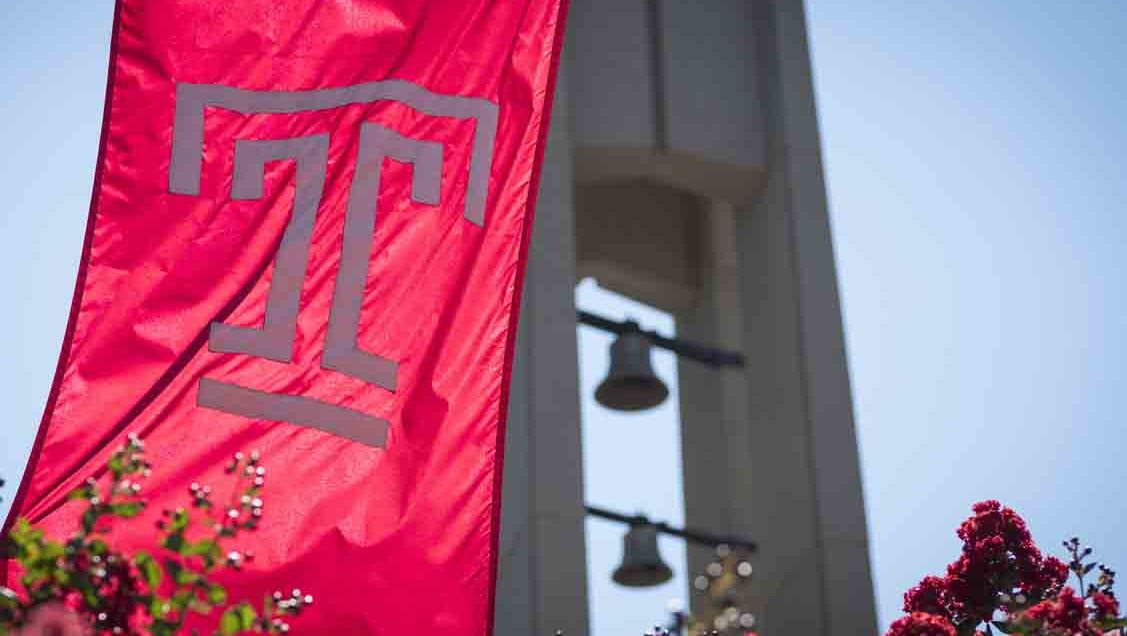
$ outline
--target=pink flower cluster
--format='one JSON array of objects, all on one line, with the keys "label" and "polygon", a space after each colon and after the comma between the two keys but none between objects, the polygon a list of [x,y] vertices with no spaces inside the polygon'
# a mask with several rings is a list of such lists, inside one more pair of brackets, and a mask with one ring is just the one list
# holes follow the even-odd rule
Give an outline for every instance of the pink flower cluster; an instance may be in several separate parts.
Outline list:
[{"label": "pink flower cluster", "polygon": [[1090,592],[1091,607],[1070,588],[1064,586],[1071,568],[1056,557],[1044,556],[1034,543],[1024,520],[1011,509],[991,500],[973,505],[974,514],[960,526],[957,533],[964,545],[960,557],[948,566],[945,577],[928,576],[904,595],[904,610],[908,614],[894,623],[885,636],[953,636],[957,633],[970,633],[982,623],[992,621],[997,611],[1006,614],[1006,623],[1022,627],[1024,633],[1053,634],[1103,634],[1093,626],[1115,620],[1120,609],[1110,590]]}]

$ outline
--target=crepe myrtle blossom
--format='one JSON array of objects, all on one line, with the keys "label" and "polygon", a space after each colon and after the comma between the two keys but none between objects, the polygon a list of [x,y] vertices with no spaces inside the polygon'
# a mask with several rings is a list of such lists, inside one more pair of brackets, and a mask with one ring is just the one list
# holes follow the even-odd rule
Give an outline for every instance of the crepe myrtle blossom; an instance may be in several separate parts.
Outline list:
[{"label": "crepe myrtle blossom", "polygon": [[[1105,566],[1089,561],[1093,550],[1074,538],[1063,543],[1070,556],[1069,562],[1042,553],[1035,544],[1024,520],[1014,511],[992,499],[973,505],[973,515],[961,524],[956,533],[964,544],[960,556],[947,567],[944,576],[927,576],[905,594],[903,610],[908,614],[893,623],[885,636],[973,636],[981,634],[1021,634],[1037,636],[1118,636],[1127,623],[1119,614],[1120,606],[1114,591],[1115,572]],[[1070,574],[1076,578],[1077,587],[1065,586]],[[1098,568],[1098,575],[1093,579],[1087,578]]]}]

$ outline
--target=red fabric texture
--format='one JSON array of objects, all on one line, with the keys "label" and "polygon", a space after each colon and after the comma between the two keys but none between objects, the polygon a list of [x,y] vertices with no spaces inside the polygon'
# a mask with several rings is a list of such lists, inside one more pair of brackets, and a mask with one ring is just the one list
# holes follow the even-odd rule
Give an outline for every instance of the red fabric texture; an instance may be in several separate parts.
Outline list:
[{"label": "red fabric texture", "polygon": [[[66,494],[99,469],[130,432],[144,438],[154,469],[144,488],[151,506],[142,518],[115,527],[112,540],[120,549],[152,549],[159,510],[185,504],[189,483],[226,484],[223,466],[236,451],[260,450],[268,472],[264,524],[237,546],[255,552],[255,561],[241,573],[221,576],[233,599],[258,599],[280,585],[299,587],[317,601],[293,626],[296,634],[484,634],[490,631],[495,577],[503,429],[521,280],[565,14],[563,0],[118,0],[103,139],[74,306],[51,398],[11,517],[23,516],[59,537],[75,529],[77,505]],[[400,79],[435,94],[486,99],[499,109],[482,226],[463,218],[475,122],[427,113],[390,100],[298,112],[248,114],[211,106],[205,110],[199,196],[170,193],[169,174],[178,85],[188,82],[262,91],[311,91]],[[413,166],[386,159],[356,341],[358,349],[399,362],[397,387],[390,391],[321,365],[340,257],[345,215],[363,122],[375,122],[407,138],[442,142],[441,203],[431,205],[411,200]],[[262,328],[277,253],[294,203],[295,161],[267,162],[260,200],[232,199],[235,142],[328,134],[324,192],[314,224],[290,363],[210,350],[211,323]],[[385,447],[373,447],[307,426],[254,419],[198,406],[200,379],[207,377],[268,393],[306,396],[389,422]]]}]

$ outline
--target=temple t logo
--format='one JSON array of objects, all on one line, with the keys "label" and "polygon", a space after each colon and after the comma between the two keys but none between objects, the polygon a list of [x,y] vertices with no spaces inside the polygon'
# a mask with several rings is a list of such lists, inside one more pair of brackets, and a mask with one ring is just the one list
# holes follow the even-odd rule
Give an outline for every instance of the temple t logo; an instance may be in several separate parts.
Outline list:
[{"label": "temple t logo", "polygon": [[[378,199],[383,161],[388,158],[412,165],[410,198],[419,203],[438,206],[444,198],[441,188],[443,143],[409,138],[375,122],[361,122],[358,129],[279,139],[235,139],[231,200],[262,200],[266,163],[290,159],[296,164],[293,208],[274,259],[274,267],[262,327],[242,327],[216,321],[211,324],[208,345],[212,352],[265,359],[292,365],[302,286],[306,277],[315,222],[325,191],[330,134],[358,134],[354,176],[348,192],[340,256],[320,361],[321,368],[344,374],[393,393],[397,388],[398,362],[361,350],[357,336],[375,228],[379,220]],[[219,108],[243,114],[293,114],[392,100],[428,116],[473,120],[474,129],[463,213],[465,222],[483,227],[498,114],[497,106],[489,100],[437,94],[404,80],[385,80],[340,88],[304,91],[255,91],[216,85],[182,83],[178,85],[169,177],[169,193],[200,197],[206,109]],[[306,396],[266,392],[204,376],[200,381],[197,405],[247,418],[286,422],[318,429],[372,446],[383,447],[389,423],[368,413]]]}]

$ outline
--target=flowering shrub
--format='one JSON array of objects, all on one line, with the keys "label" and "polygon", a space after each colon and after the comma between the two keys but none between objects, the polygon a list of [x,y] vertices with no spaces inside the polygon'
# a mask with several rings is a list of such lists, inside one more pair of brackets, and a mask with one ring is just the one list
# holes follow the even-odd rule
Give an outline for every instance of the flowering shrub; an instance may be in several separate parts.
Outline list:
[{"label": "flowering shrub", "polygon": [[[1098,636],[1117,633],[1127,622],[1119,616],[1119,606],[1113,591],[1115,573],[1106,567],[1089,561],[1092,551],[1074,538],[1063,544],[1070,554],[1070,562],[1066,563],[1052,556],[1044,556],[1035,545],[1023,519],[1011,509],[1002,507],[997,501],[984,501],[973,506],[974,515],[961,524],[957,533],[963,544],[962,555],[948,566],[945,577],[928,576],[904,595],[904,611],[909,613],[893,623],[885,636],[971,636],[997,633],[1039,636]],[[1076,577],[1079,591],[1066,585],[1070,572]],[[1086,580],[1098,566],[1100,573],[1092,580]]]},{"label": "flowering shrub", "polygon": [[314,600],[297,590],[286,596],[276,593],[257,607],[247,602],[229,604],[226,590],[208,577],[219,568],[239,569],[254,556],[227,547],[243,533],[255,531],[263,512],[261,494],[266,472],[256,452],[247,457],[237,453],[225,470],[234,480],[229,501],[221,505],[214,504],[211,487],[193,484],[190,489],[191,507],[164,511],[157,525],[159,539],[154,553],[140,552],[130,555],[114,550],[107,537],[112,521],[135,519],[145,508],[141,483],[151,470],[141,440],[132,436],[127,444],[112,455],[107,464],[108,483],[104,485],[92,478],[71,494],[71,499],[86,502],[79,529],[66,542],[57,542],[21,518],[7,537],[8,553],[22,568],[19,591],[0,587],[0,636],[174,635],[181,632],[189,615],[221,611],[214,634],[226,636],[244,633],[285,633],[290,629],[287,621]]}]

